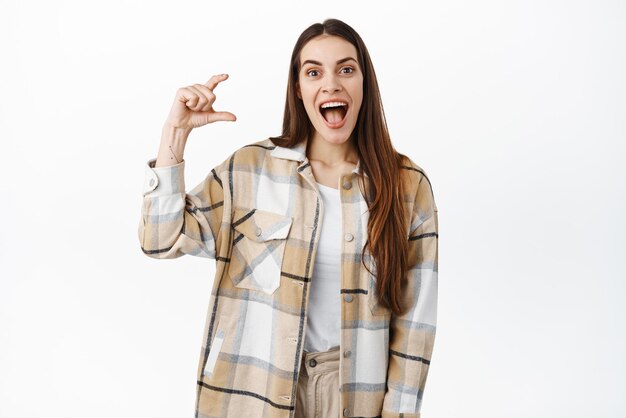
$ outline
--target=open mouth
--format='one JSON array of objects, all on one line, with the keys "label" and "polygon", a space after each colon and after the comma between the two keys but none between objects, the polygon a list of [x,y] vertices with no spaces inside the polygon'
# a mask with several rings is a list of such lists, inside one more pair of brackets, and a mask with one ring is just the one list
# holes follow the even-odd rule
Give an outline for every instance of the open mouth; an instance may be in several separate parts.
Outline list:
[{"label": "open mouth", "polygon": [[336,129],[341,127],[345,122],[345,118],[347,114],[348,104],[344,102],[328,102],[321,105],[319,110],[327,125],[332,128]]}]

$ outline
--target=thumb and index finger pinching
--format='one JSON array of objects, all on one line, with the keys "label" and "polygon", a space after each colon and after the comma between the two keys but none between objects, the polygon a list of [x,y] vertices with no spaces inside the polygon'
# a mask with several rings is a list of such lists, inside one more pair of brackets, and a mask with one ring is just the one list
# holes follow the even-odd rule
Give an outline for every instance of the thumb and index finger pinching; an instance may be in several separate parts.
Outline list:
[{"label": "thumb and index finger pinching", "polygon": [[[230,76],[225,73],[223,74],[213,75],[204,85],[212,91],[220,82],[225,80]],[[217,120],[232,121],[236,121],[236,116],[230,112],[222,111],[214,111],[213,117]]]}]

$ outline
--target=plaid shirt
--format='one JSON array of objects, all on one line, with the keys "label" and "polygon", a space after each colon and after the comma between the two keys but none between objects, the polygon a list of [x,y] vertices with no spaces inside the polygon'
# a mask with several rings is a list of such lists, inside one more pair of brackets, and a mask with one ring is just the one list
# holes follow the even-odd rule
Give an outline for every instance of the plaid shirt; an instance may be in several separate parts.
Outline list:
[{"label": "plaid shirt", "polygon": [[[286,418],[295,416],[296,393],[307,322],[308,298],[324,209],[306,152],[306,140],[292,148],[279,147],[266,139],[239,148],[207,175],[201,183],[186,193],[184,178],[184,162],[168,167],[154,167],[155,159],[150,159],[145,168],[142,211],[138,234],[143,253],[153,258],[170,259],[187,254],[216,259],[216,274],[209,302],[197,374],[196,418],[223,417]],[[339,375],[341,414],[346,417],[419,418],[423,393],[430,363],[436,329],[438,237],[437,211],[430,182],[423,170],[408,158],[402,171],[406,186],[406,236],[410,246],[408,284],[401,295],[411,308],[405,315],[397,316],[377,302],[374,276],[365,269],[360,258],[367,235],[368,210],[358,184],[358,167],[338,178],[342,215],[340,370]],[[363,258],[371,271],[376,272],[373,257],[366,251]]]}]

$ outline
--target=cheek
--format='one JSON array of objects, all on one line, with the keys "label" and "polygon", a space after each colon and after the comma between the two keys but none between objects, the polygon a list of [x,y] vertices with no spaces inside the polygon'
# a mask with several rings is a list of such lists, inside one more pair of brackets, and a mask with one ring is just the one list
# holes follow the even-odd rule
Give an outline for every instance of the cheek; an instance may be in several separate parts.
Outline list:
[{"label": "cheek", "polygon": [[306,97],[303,101],[304,107],[309,119],[315,119],[316,113],[315,115],[316,110],[312,102],[313,101],[307,100],[306,101]]},{"label": "cheek", "polygon": [[309,112],[314,111],[314,97],[305,90],[301,90],[301,95],[304,106],[308,113]]},{"label": "cheek", "polygon": [[349,89],[352,97],[355,102],[359,102],[362,100],[363,92],[363,83],[362,79],[352,79],[350,85]]},{"label": "cheek", "polygon": [[355,88],[357,88],[361,93],[362,94],[364,87],[363,79],[361,77],[358,82],[354,84],[356,84]]}]

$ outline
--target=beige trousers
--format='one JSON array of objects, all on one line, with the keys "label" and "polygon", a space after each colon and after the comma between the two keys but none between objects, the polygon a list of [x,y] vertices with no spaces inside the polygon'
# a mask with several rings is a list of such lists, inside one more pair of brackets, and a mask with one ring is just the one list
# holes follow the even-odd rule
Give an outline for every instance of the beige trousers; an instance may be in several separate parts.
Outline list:
[{"label": "beige trousers", "polygon": [[303,352],[298,383],[295,414],[295,418],[338,418],[342,416],[340,409],[339,374],[339,363],[340,355],[339,347],[323,352]]}]

